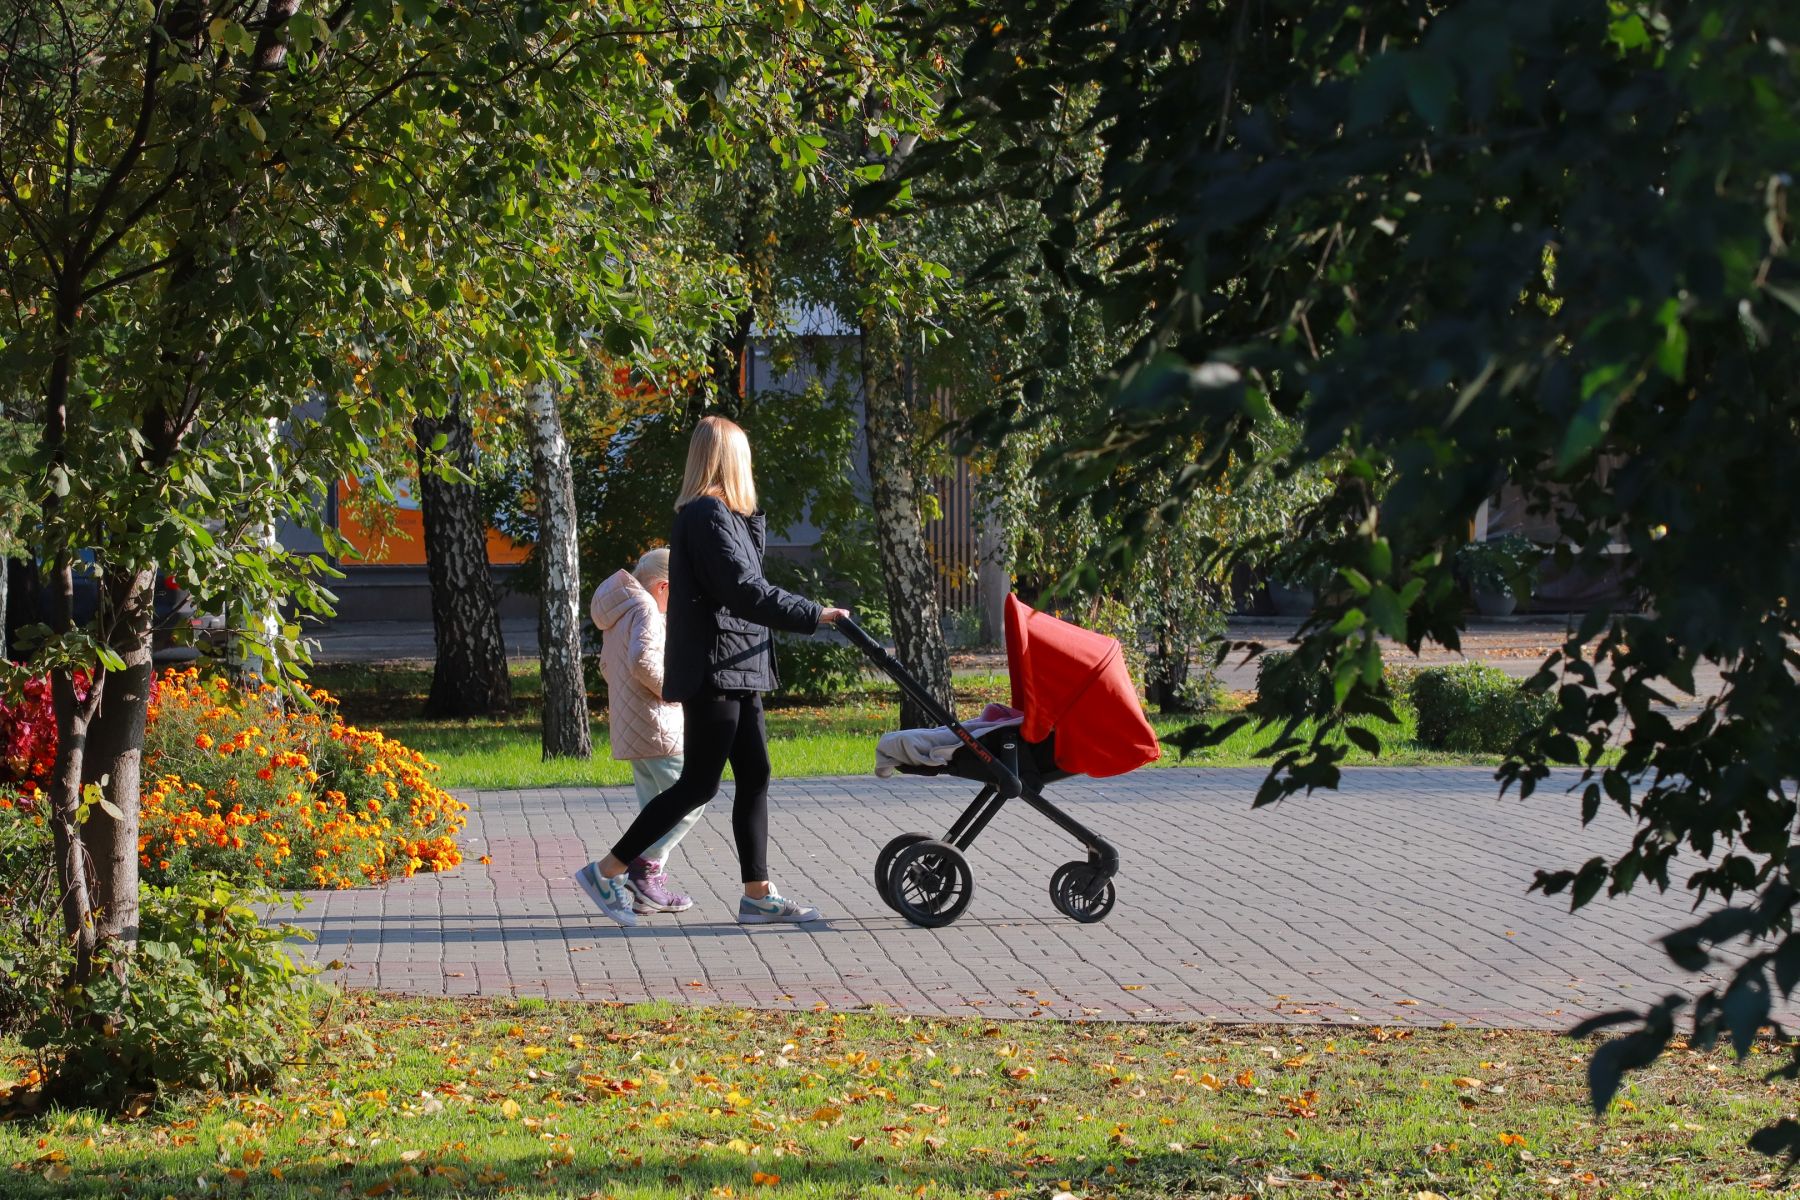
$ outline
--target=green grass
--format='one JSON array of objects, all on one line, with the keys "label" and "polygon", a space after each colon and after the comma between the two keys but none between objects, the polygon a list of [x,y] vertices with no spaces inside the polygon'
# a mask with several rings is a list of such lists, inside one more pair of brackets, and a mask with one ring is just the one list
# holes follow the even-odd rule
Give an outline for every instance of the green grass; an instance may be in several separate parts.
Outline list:
[{"label": "green grass", "polygon": [[[606,722],[600,714],[593,723],[594,760],[542,761],[538,717],[541,694],[536,663],[514,663],[515,713],[498,720],[428,720],[418,717],[429,685],[429,668],[401,666],[329,665],[315,671],[314,682],[338,696],[346,719],[356,724],[378,728],[417,749],[443,768],[438,782],[451,789],[623,785],[631,781],[628,765],[611,759]],[[772,702],[768,715],[771,755],[777,777],[856,775],[873,771],[875,741],[898,726],[898,692],[890,688],[857,693],[823,706]],[[1382,736],[1386,750],[1379,758],[1352,747],[1345,765],[1492,765],[1499,757],[1427,751],[1414,746],[1412,714],[1406,712],[1399,727],[1364,722]],[[1157,766],[1265,766],[1257,756],[1278,734],[1246,727],[1221,744],[1183,759],[1170,747]],[[1008,699],[1009,684],[1004,674],[960,674],[956,679],[959,711],[968,716],[990,701]],[[1190,717],[1155,715],[1151,723],[1163,739],[1193,723]]]},{"label": "green grass", "polygon": [[1544,1033],[1089,1025],[1054,1022],[940,1022],[883,1016],[503,1002],[400,1001],[363,995],[344,1000],[355,1027],[273,1089],[249,1095],[176,1097],[137,1120],[44,1113],[0,1124],[1,1189],[10,1200],[251,1195],[276,1200],[317,1196],[720,1197],[1049,1197],[1154,1197],[1294,1194],[1304,1196],[1747,1196],[1777,1180],[1768,1162],[1743,1149],[1748,1134],[1786,1111],[1787,1091],[1763,1081],[1759,1064],[1679,1051],[1634,1079],[1614,1113],[1597,1122],[1584,1103],[1582,1048]]}]

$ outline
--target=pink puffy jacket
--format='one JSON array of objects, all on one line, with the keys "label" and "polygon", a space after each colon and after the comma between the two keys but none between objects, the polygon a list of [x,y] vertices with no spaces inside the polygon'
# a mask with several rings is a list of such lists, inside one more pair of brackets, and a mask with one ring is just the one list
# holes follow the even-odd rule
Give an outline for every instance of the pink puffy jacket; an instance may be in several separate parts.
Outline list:
[{"label": "pink puffy jacket", "polygon": [[601,670],[607,682],[612,756],[621,760],[664,757],[683,753],[683,714],[680,705],[662,700],[666,620],[652,597],[630,571],[621,569],[602,583],[591,598],[590,617],[602,633]]}]

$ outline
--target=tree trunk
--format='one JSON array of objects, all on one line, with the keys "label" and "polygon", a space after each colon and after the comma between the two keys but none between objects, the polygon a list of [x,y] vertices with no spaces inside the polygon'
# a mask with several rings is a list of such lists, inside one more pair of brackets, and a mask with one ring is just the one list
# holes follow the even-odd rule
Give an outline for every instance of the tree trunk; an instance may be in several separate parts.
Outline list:
[{"label": "tree trunk", "polygon": [[83,784],[99,784],[112,812],[96,804],[81,831],[91,863],[96,946],[118,943],[134,947],[138,937],[140,804],[143,748],[154,669],[152,651],[156,580],[154,564],[136,570],[111,573],[103,580],[110,628],[109,645],[124,661],[124,670],[107,673],[102,701],[90,726],[82,769]]},{"label": "tree trunk", "polygon": [[529,431],[539,535],[535,551],[540,568],[539,639],[543,697],[542,758],[592,758],[590,727],[582,665],[581,599],[576,507],[570,451],[557,410],[555,387],[546,382],[531,389]]},{"label": "tree trunk", "polygon": [[[884,575],[898,659],[945,708],[954,708],[947,648],[943,634],[935,571],[925,540],[921,501],[923,481],[916,467],[913,440],[915,433],[898,316],[874,305],[863,311],[862,360],[866,437],[873,496],[877,550]],[[941,723],[903,694],[900,721],[905,728],[932,726]]]},{"label": "tree trunk", "polygon": [[[50,672],[52,701],[57,720],[58,740],[49,789],[50,821],[65,930],[75,954],[71,983],[85,983],[92,975],[97,932],[90,881],[92,876],[81,816],[84,762],[96,688],[104,689],[105,679],[91,680],[86,698],[78,693],[73,668],[59,668]],[[55,627],[59,632],[73,627],[73,575],[70,560],[65,553],[53,571]]]},{"label": "tree trunk", "polygon": [[[981,639],[986,646],[998,645],[1003,643],[1005,600],[1012,591],[1012,555],[1010,542],[999,510],[997,497],[990,493],[982,495],[979,507],[977,590],[981,622]],[[1000,486],[995,481],[990,487]]]},{"label": "tree trunk", "polygon": [[9,606],[9,589],[11,570],[10,558],[5,554],[0,552],[0,664],[9,661],[9,640],[8,636]]},{"label": "tree trunk", "polygon": [[[511,690],[493,580],[487,559],[487,526],[477,487],[470,481],[449,479],[438,473],[440,463],[466,474],[475,466],[472,431],[459,395],[443,418],[419,417],[413,424],[420,466],[420,495],[431,596],[436,654],[432,684],[424,711],[426,716],[470,717],[504,714],[511,705]],[[440,435],[447,440],[439,451],[431,448]]]},{"label": "tree trunk", "polygon": [[[228,658],[231,675],[240,687],[251,688],[280,675],[275,648],[281,625],[279,608],[268,596],[255,597],[245,594],[231,596],[228,605]],[[276,470],[274,451],[279,431],[276,421],[272,418],[256,426],[254,442],[242,452],[257,459],[256,466],[274,478]],[[252,544],[251,552],[264,560],[274,557],[276,534],[274,524],[264,517],[250,523],[244,534]]]}]

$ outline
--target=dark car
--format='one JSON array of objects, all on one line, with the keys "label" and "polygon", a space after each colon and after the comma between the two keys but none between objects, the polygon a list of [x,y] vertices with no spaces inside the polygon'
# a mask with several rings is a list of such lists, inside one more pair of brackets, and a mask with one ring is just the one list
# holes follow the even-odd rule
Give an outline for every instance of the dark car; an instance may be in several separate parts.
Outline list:
[{"label": "dark car", "polygon": [[[153,661],[160,666],[193,661],[199,657],[202,645],[212,642],[223,622],[199,612],[191,594],[181,587],[175,575],[164,572],[156,582],[152,649]],[[9,648],[16,644],[16,629],[32,624],[47,623],[54,603],[48,586],[26,564],[21,572],[15,569],[14,580],[37,580],[31,588],[11,588],[13,599],[7,619]],[[84,554],[75,562],[73,618],[76,626],[85,626],[94,619],[99,602],[99,582],[91,555]]]}]

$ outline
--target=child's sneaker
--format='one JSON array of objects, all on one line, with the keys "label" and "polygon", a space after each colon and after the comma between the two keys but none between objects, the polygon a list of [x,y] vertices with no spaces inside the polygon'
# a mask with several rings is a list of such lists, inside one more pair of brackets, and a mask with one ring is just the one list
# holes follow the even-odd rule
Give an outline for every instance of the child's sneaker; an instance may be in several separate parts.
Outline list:
[{"label": "child's sneaker", "polygon": [[631,897],[626,888],[616,879],[610,879],[601,874],[597,863],[590,863],[578,873],[577,878],[584,892],[606,916],[623,926],[632,927],[638,924],[637,915],[633,912]]},{"label": "child's sneaker", "polygon": [[671,886],[661,863],[640,858],[630,864],[625,880],[627,886],[634,895],[633,910],[639,914],[658,913],[675,913],[687,911],[693,904],[691,897],[675,892]]},{"label": "child's sneaker", "polygon": [[802,923],[818,919],[821,915],[818,909],[800,904],[772,892],[766,897],[757,900],[747,896],[741,897],[737,920],[741,924]]}]

